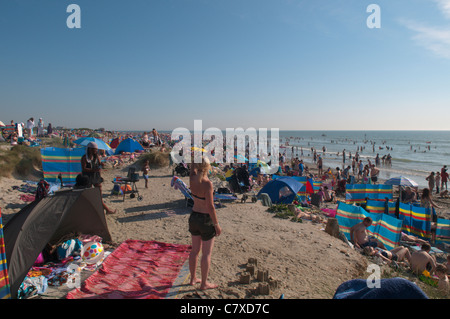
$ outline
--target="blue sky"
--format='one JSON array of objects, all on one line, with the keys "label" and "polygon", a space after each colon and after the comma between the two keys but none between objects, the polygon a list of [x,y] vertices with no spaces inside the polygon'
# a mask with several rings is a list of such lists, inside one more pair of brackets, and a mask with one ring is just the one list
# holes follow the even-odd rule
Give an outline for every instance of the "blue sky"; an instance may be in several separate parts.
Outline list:
[{"label": "blue sky", "polygon": [[[0,6],[0,120],[6,123],[12,120],[24,122],[30,117],[43,118],[45,122],[70,127],[104,128],[114,130],[171,130],[177,127],[186,127],[192,131],[195,118],[203,121],[203,127],[278,128],[282,130],[394,130],[398,129],[445,130],[450,129],[450,0],[119,0],[2,0]],[[71,29],[66,26],[67,6],[75,3],[81,8],[81,29]],[[381,12],[381,29],[370,29],[365,22],[370,14],[366,10],[371,3],[379,5]]]}]

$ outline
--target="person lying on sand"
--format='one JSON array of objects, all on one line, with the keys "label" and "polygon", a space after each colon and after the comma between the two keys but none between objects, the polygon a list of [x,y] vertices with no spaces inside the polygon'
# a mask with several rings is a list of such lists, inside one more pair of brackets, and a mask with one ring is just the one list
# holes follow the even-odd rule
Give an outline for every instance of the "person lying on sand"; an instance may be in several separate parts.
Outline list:
[{"label": "person lying on sand", "polygon": [[404,246],[400,246],[395,248],[390,251],[378,248],[374,248],[367,245],[364,249],[364,253],[369,256],[372,256],[379,257],[384,261],[388,263],[396,262],[400,263],[405,261],[409,264],[411,260],[411,254],[409,250],[405,247]]},{"label": "person lying on sand", "polygon": [[312,220],[310,221],[315,222],[319,223],[322,222],[322,218],[321,217],[311,213],[306,212],[299,210],[299,211],[297,214],[296,218],[299,219]]},{"label": "person lying on sand", "polygon": [[401,239],[402,241],[416,243],[421,244],[428,243],[427,241],[420,239],[419,238],[412,235],[409,235],[403,232],[401,234]]}]

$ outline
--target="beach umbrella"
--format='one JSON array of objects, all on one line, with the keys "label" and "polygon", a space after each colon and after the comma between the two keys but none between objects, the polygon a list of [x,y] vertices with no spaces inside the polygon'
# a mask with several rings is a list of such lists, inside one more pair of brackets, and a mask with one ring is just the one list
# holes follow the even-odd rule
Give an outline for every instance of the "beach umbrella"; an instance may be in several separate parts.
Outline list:
[{"label": "beach umbrella", "polygon": [[2,127],[6,126],[1,120],[0,123],[0,127]]},{"label": "beach umbrella", "polygon": [[418,187],[418,185],[416,182],[409,178],[404,176],[398,176],[400,177],[395,177],[388,180],[383,184],[388,185],[407,186],[414,187]]},{"label": "beach umbrella", "polygon": [[98,149],[103,150],[107,150],[105,151],[111,150],[111,148],[108,144],[101,140],[94,137],[83,137],[77,140],[73,143],[82,146],[87,146],[90,142],[94,142],[98,145]]}]

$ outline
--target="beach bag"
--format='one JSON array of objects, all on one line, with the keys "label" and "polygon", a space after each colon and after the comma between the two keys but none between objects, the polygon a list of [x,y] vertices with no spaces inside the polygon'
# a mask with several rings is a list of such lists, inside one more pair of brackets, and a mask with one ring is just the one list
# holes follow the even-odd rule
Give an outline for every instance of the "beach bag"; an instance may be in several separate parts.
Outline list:
[{"label": "beach bag", "polygon": [[120,184],[114,184],[113,189],[111,193],[113,195],[123,195],[123,193],[121,189]]}]

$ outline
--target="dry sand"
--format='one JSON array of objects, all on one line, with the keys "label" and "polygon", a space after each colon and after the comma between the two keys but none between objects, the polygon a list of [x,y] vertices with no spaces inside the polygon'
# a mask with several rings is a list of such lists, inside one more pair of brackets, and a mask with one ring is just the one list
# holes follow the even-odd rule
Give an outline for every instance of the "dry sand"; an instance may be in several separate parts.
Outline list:
[{"label": "dry sand", "polygon": [[[331,299],[337,287],[345,281],[356,278],[367,278],[368,259],[339,239],[333,237],[324,232],[325,223],[315,223],[305,220],[301,223],[275,217],[259,202],[253,203],[249,200],[244,203],[237,201],[230,203],[224,203],[223,207],[217,209],[218,216],[223,232],[215,241],[209,279],[220,286],[216,289],[200,292],[196,286],[182,285],[177,298],[278,298],[283,294],[285,299]],[[122,196],[109,195],[113,186],[112,181],[116,175],[125,176],[127,168],[121,169],[108,168],[103,173],[104,201],[112,208],[117,210],[117,214],[105,216],[114,242],[119,244],[127,239],[146,240],[154,240],[168,243],[191,244],[191,239],[188,230],[188,220],[190,209],[185,207],[185,200],[181,192],[171,187],[172,171],[168,168],[155,169],[150,172],[149,189],[144,189],[144,181],[140,180],[137,184],[142,201],[127,196],[123,202]],[[19,211],[25,204],[19,197],[22,193],[11,189],[15,185],[20,186],[24,180],[12,178],[1,178],[0,183],[1,192],[0,201],[4,223],[15,213]],[[241,274],[245,271],[249,258],[257,258],[257,270],[265,270],[272,279],[276,281],[277,287],[271,289],[268,295],[259,294],[256,289],[260,283],[252,276],[250,283],[240,283]],[[64,291],[51,295],[51,298],[64,298]],[[189,185],[188,177],[182,179]],[[215,182],[218,187],[220,183],[216,178]],[[335,204],[329,207],[336,208]]]}]

